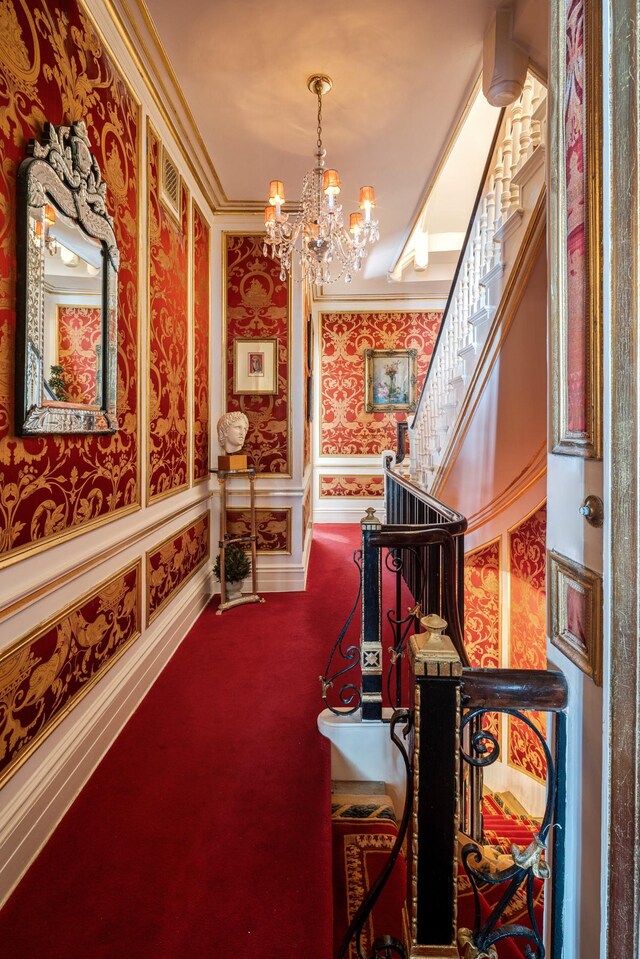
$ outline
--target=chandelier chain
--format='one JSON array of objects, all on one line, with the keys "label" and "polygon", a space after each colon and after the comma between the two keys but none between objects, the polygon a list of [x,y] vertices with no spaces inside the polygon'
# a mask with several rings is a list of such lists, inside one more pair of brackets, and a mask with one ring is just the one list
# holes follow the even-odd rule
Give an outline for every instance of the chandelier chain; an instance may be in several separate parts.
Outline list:
[{"label": "chandelier chain", "polygon": [[320,160],[322,157],[322,95],[321,82],[318,80],[317,87],[318,108],[317,115],[317,154]]}]

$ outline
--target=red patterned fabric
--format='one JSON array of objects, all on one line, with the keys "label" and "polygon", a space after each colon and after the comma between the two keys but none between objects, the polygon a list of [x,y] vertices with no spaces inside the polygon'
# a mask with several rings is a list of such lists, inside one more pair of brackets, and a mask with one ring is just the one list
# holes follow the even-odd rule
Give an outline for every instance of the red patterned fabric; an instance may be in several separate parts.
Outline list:
[{"label": "red patterned fabric", "polygon": [[193,384],[194,406],[193,424],[194,436],[193,481],[208,478],[209,462],[209,348],[210,322],[210,231],[207,222],[198,207],[194,203],[193,208],[193,310],[194,332],[194,367]]},{"label": "red patterned fabric", "polygon": [[[464,562],[464,612],[465,644],[469,657],[471,666],[479,668],[500,667],[500,538],[496,540],[466,554]],[[483,725],[499,738],[499,717],[496,713],[484,716]]]},{"label": "red patterned fabric", "polygon": [[403,349],[416,348],[418,352],[417,379],[418,395],[429,366],[434,344],[442,319],[442,312],[411,312],[325,313],[321,315],[321,429],[320,455],[376,455],[390,448],[396,448],[396,420],[406,418],[404,413],[365,413],[364,350],[369,349]]},{"label": "red patterned fabric", "polygon": [[[138,249],[138,184],[139,108],[104,49],[82,7],[74,0],[5,0],[0,6],[0,225],[0,556],[27,548],[36,541],[51,540],[102,518],[112,517],[139,502],[137,429]],[[13,410],[14,400],[16,245],[16,169],[25,156],[28,138],[42,136],[44,120],[60,125],[81,117],[86,121],[91,144],[107,184],[107,206],[113,218],[122,260],[118,277],[119,304],[118,399],[119,430],[114,436],[52,436],[20,439],[14,436]]]},{"label": "red patterned fabric", "polygon": [[[510,613],[510,664],[511,668],[547,669],[546,650],[546,504],[509,532],[511,590]],[[546,777],[546,764],[542,749],[532,731],[518,720],[510,717],[508,763],[543,783]],[[544,714],[532,712],[526,714],[543,733],[545,729]]]},{"label": "red patterned fabric", "polygon": [[57,328],[58,362],[62,367],[67,401],[88,404],[96,404],[97,384],[97,369],[98,365],[96,349],[101,340],[102,326],[100,309],[80,306],[66,306],[60,305],[57,309]]},{"label": "red patterned fabric", "polygon": [[177,224],[160,199],[159,166],[161,144],[152,127],[148,124],[148,196],[150,305],[149,310],[149,370],[148,461],[147,496],[149,502],[172,494],[188,485],[187,464],[188,278],[189,236],[188,229],[188,193],[185,185],[181,184],[181,224]]},{"label": "red patterned fabric", "polygon": [[115,660],[128,644],[138,636],[141,628],[139,602],[140,564],[138,560],[135,565],[104,582],[87,598],[60,616],[56,622],[36,630],[33,635],[16,644],[15,651],[8,651],[0,665],[0,784],[53,728],[71,706]]},{"label": "red patterned fabric", "polygon": [[[264,256],[262,250],[264,239],[263,235],[227,235],[225,248],[226,278],[225,288],[227,336],[227,411],[243,411],[249,420],[249,430],[244,447],[250,462],[258,472],[285,475],[290,474],[288,405],[289,383],[288,359],[289,351],[289,299],[288,280],[280,280],[280,265],[268,256]],[[236,337],[254,337],[258,339],[278,337],[278,392],[274,395],[233,394],[234,341]]]},{"label": "red patterned fabric", "polygon": [[207,560],[210,553],[210,520],[208,511],[175,535],[166,540],[155,549],[147,553],[147,623],[151,622],[166,604],[186,583]]},{"label": "red patterned fabric", "polygon": [[586,127],[585,86],[584,0],[570,0],[567,11],[566,32],[565,146],[566,151],[565,164],[567,220],[567,303],[568,307],[567,360],[568,393],[567,400],[567,425],[570,432],[583,433],[587,430],[587,380],[588,358],[586,303],[586,280],[587,276],[585,202],[587,187],[586,179],[585,132]]},{"label": "red patterned fabric", "polygon": [[[264,552],[291,553],[290,532],[290,508],[256,508],[256,517],[257,551]],[[250,511],[238,508],[227,508],[227,531],[235,536],[251,535],[251,520]]]},{"label": "red patterned fabric", "polygon": [[384,496],[384,479],[382,475],[364,474],[325,474],[320,476],[320,498],[350,498],[357,497],[378,498]]}]

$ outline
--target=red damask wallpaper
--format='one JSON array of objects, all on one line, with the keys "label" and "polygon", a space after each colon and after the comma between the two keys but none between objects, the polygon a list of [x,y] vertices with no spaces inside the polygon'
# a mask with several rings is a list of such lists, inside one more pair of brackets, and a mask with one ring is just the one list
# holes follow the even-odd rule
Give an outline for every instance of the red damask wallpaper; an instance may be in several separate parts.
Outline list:
[{"label": "red damask wallpaper", "polygon": [[[248,455],[249,463],[261,474],[289,475],[291,471],[289,443],[289,281],[280,281],[280,267],[272,258],[263,255],[263,235],[225,234],[225,310],[227,345],[227,378],[226,403],[228,411],[240,410],[246,414],[250,424],[244,450]],[[233,394],[233,363],[234,341],[236,337],[254,337],[258,339],[278,337],[278,392],[274,395]]]},{"label": "red damask wallpaper", "polygon": [[[258,552],[279,553],[291,554],[291,508],[256,508],[257,548]],[[249,535],[251,530],[250,511],[239,508],[227,508],[227,531],[235,536],[242,536]]]},{"label": "red damask wallpaper", "polygon": [[588,357],[586,304],[587,300],[586,278],[587,274],[585,200],[587,192],[586,170],[585,52],[584,27],[584,0],[570,0],[567,11],[566,34],[565,140],[566,146],[565,166],[567,225],[567,302],[568,306],[567,361],[568,390],[567,401],[567,425],[570,432],[584,433],[587,429],[587,405],[589,401],[587,382]]},{"label": "red damask wallpaper", "polygon": [[68,401],[92,405],[96,402],[98,361],[96,347],[100,344],[102,331],[101,312],[98,308],[79,306],[67,306],[59,305],[57,309],[57,324],[58,364],[62,366]]},{"label": "red damask wallpaper", "polygon": [[[546,648],[546,502],[509,532],[510,582],[510,668],[547,669]],[[544,781],[546,772],[544,755],[533,733],[519,721],[509,718],[509,739],[508,762],[540,781]],[[528,718],[532,719],[542,732],[545,728],[545,714],[528,713]]]},{"label": "red damask wallpaper", "polygon": [[389,448],[395,449],[397,418],[406,418],[404,413],[365,413],[364,354],[365,349],[395,349],[416,348],[418,352],[418,394],[424,380],[442,318],[442,311],[427,312],[321,313],[321,404],[320,455],[376,455]]},{"label": "red damask wallpaper", "polygon": [[210,259],[210,231],[206,220],[194,202],[193,207],[193,310],[194,332],[194,361],[193,394],[194,399],[193,432],[194,453],[193,466],[193,482],[209,477],[209,346],[210,324],[210,285],[209,281]]},{"label": "red damask wallpaper", "polygon": [[[500,666],[500,538],[466,554],[464,561],[464,629],[465,645],[472,666],[478,668],[496,668]],[[485,716],[484,726],[488,728],[499,738],[500,725],[498,715],[494,713]]]},{"label": "red damask wallpaper", "polygon": [[377,498],[384,496],[384,479],[383,475],[367,474],[321,474],[320,479],[320,498],[352,498],[356,497]]},{"label": "red damask wallpaper", "polygon": [[141,568],[139,559],[134,565],[114,576],[57,618],[22,639],[5,651],[0,658],[0,785],[52,730],[77,700],[89,690],[133,640],[139,636],[141,628],[140,591]]},{"label": "red damask wallpaper", "polygon": [[147,581],[147,624],[151,623],[165,606],[208,559],[210,554],[210,517],[207,511],[196,520],[165,540],[158,547],[146,553]]},{"label": "red damask wallpaper", "polygon": [[312,526],[312,505],[311,486],[309,486],[303,498],[302,511],[302,546],[303,550],[307,534],[307,529]]},{"label": "red damask wallpaper", "polygon": [[[86,13],[74,0],[4,0],[0,4],[0,247],[0,560],[43,540],[49,541],[111,517],[139,503],[137,418],[138,260],[138,201],[139,107],[106,53]],[[41,137],[45,119],[55,124],[68,123],[80,117],[85,119],[92,145],[107,185],[107,205],[113,216],[122,259],[119,273],[118,432],[112,436],[54,436],[19,439],[13,435],[16,254],[16,174],[30,137]]]},{"label": "red damask wallpaper", "polygon": [[188,387],[188,320],[189,196],[185,185],[181,184],[181,224],[177,224],[160,199],[159,164],[161,144],[152,126],[148,123],[149,332],[148,488],[147,493],[148,502],[163,498],[186,487],[189,483],[188,464],[187,393]]}]

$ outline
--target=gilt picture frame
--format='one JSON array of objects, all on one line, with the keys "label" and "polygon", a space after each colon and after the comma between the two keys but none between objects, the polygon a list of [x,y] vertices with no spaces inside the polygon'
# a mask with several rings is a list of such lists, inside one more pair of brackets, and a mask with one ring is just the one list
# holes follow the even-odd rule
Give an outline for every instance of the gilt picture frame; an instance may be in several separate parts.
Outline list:
[{"label": "gilt picture frame", "polygon": [[278,391],[277,360],[278,354],[278,341],[277,337],[262,339],[237,337],[234,342],[233,393],[245,395],[275,395]]},{"label": "gilt picture frame", "polygon": [[602,454],[602,139],[601,123],[602,71],[601,0],[559,0],[552,5],[553,16],[548,115],[552,120],[549,131],[550,157],[549,219],[551,379],[553,394],[550,445],[552,453],[598,459]]},{"label": "gilt picture frame", "polygon": [[591,677],[596,685],[602,686],[603,631],[602,622],[603,588],[602,579],[600,575],[559,553],[549,550],[547,554],[548,600],[548,618],[551,643],[585,674]]},{"label": "gilt picture frame", "polygon": [[366,349],[364,353],[365,411],[369,413],[382,413],[399,411],[414,412],[416,408],[417,394],[417,349],[385,350]]}]

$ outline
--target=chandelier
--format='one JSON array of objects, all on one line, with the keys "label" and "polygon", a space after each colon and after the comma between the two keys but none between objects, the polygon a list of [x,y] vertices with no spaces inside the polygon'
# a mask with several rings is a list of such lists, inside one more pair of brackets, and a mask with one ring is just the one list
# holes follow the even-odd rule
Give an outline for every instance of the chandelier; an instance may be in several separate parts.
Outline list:
[{"label": "chandelier", "polygon": [[351,213],[348,230],[344,226],[342,206],[337,200],[341,187],[339,175],[335,169],[324,170],[326,153],[322,145],[322,97],[331,90],[332,80],[326,75],[312,75],[307,82],[309,90],[317,96],[317,129],[316,166],[305,175],[299,212],[295,214],[284,213],[282,209],[285,200],[284,185],[281,180],[270,181],[269,204],[265,210],[266,239],[264,245],[264,255],[268,252],[281,263],[280,279],[285,280],[292,267],[292,261],[295,255],[299,256],[303,277],[315,284],[329,284],[343,278],[348,284],[351,280],[353,273],[359,271],[367,254],[367,247],[379,238],[378,221],[371,216],[375,204],[374,187],[366,186],[360,188],[360,212]]}]

